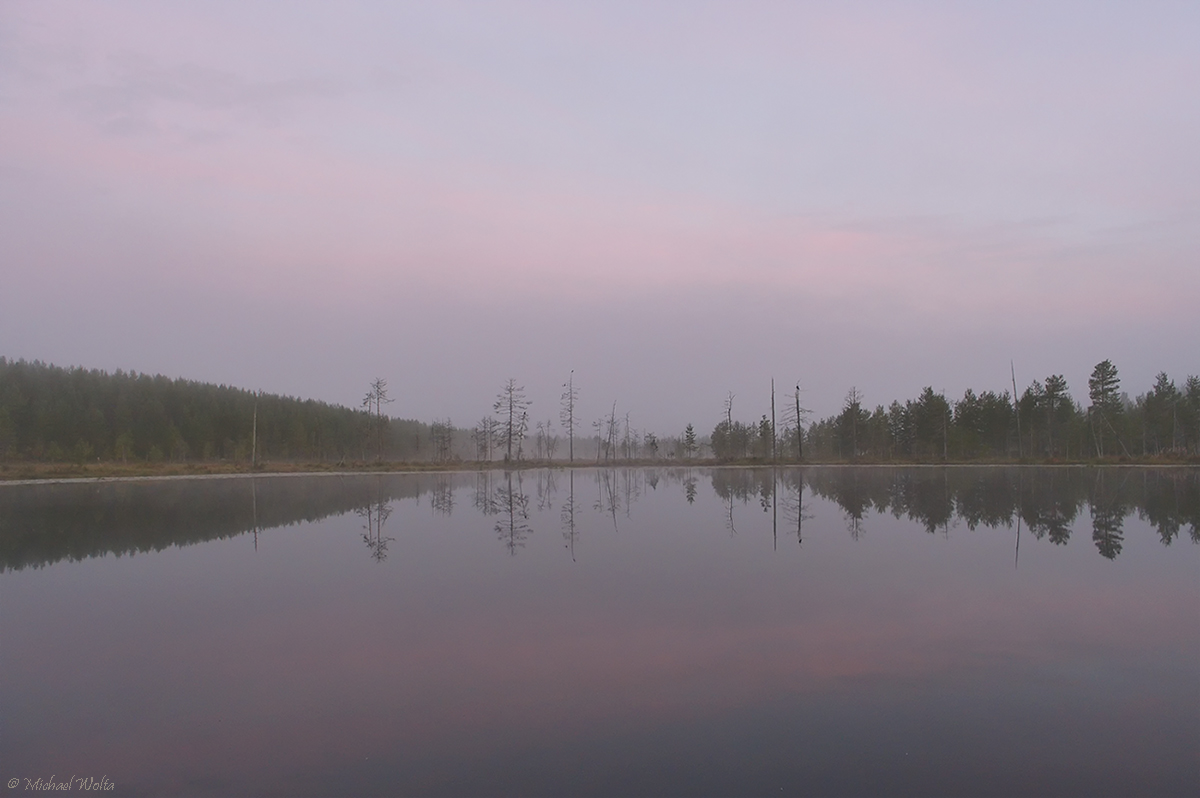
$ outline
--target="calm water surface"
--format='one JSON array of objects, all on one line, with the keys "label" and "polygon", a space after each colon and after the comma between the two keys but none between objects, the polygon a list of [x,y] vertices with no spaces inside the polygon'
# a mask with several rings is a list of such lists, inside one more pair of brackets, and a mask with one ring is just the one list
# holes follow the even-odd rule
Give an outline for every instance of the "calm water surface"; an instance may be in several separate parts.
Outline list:
[{"label": "calm water surface", "polygon": [[1197,795],[1200,787],[1200,476],[1196,469],[656,469],[423,475],[279,477],[0,487],[0,779],[106,777],[124,795]]}]

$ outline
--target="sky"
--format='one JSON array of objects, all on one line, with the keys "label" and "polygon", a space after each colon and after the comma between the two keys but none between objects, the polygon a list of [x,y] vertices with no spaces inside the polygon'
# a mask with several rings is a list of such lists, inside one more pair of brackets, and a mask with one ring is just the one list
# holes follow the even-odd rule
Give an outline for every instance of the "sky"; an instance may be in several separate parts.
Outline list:
[{"label": "sky", "polygon": [[926,385],[957,399],[965,389],[1011,391],[1010,362],[1019,387],[1061,373],[1081,402],[1094,364],[1111,358],[1130,396],[1147,391],[1160,370],[1181,383],[1200,363],[1200,3],[796,3],[605,3],[8,2],[0,5],[0,356],[164,374],[358,406],[374,377],[387,378],[396,416],[474,425],[510,377],[525,387],[535,420],[558,418],[560,388],[573,370],[583,420],[629,412],[632,426],[676,435],[687,422],[709,431],[734,393],[734,417],[750,421],[769,411],[771,379],[820,417],[837,412],[852,385],[870,407],[915,397]]}]

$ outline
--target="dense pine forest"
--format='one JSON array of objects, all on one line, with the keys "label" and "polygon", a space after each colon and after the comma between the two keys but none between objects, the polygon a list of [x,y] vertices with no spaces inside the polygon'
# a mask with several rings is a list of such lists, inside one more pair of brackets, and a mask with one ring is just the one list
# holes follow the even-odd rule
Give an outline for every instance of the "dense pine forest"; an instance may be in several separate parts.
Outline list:
[{"label": "dense pine forest", "polygon": [[420,456],[420,442],[429,435],[429,427],[414,421],[399,420],[322,402],[248,391],[227,386],[120,371],[114,373],[80,368],[67,369],[39,362],[13,361],[0,357],[0,459],[59,462],[206,461],[224,460],[240,462],[276,460],[339,461]]},{"label": "dense pine forest", "polygon": [[1117,368],[1107,360],[1097,364],[1088,383],[1088,406],[1077,404],[1061,374],[1032,382],[1014,403],[1010,392],[968,391],[956,402],[927,387],[917,398],[869,408],[858,389],[849,390],[840,414],[808,423],[798,395],[770,397],[782,412],[748,423],[734,419],[733,395],[727,397],[721,421],[704,437],[690,424],[676,436],[640,432],[616,411],[589,424],[595,436],[587,438],[588,421],[574,415],[579,390],[567,382],[560,414],[562,431],[579,430],[563,447],[549,420],[529,431],[529,402],[513,379],[502,388],[494,404],[495,416],[485,416],[472,430],[456,429],[449,419],[426,423],[388,417],[387,382],[375,380],[359,409],[162,376],[61,367],[0,357],[0,461],[65,463],[302,462],[343,462],[562,459],[565,454],[580,462],[646,459],[713,459],[718,461],[851,462],[1069,461],[1146,458],[1200,458],[1200,377],[1188,376],[1180,388],[1163,372],[1148,390],[1132,399],[1121,387]]},{"label": "dense pine forest", "polygon": [[953,461],[987,459],[1083,460],[1096,458],[1193,457],[1200,455],[1200,377],[1188,376],[1181,390],[1165,373],[1159,373],[1150,389],[1132,399],[1121,388],[1117,368],[1108,359],[1096,365],[1088,382],[1089,406],[1083,407],[1073,399],[1063,375],[1052,375],[1029,385],[1014,405],[1009,393],[967,391],[955,402],[927,387],[916,399],[868,409],[857,391],[851,388],[840,414],[811,425],[803,436],[808,455],[822,459]]}]

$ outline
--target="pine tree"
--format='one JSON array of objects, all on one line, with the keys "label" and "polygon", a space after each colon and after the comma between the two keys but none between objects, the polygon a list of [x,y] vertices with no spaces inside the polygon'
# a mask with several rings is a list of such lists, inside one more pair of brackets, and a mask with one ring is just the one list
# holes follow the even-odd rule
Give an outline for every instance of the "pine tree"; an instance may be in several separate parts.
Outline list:
[{"label": "pine tree", "polygon": [[690,422],[685,429],[683,439],[683,447],[685,455],[689,459],[693,457],[697,450],[697,445],[696,434],[693,426]]},{"label": "pine tree", "polygon": [[1121,401],[1118,393],[1120,382],[1116,367],[1107,358],[1096,365],[1089,380],[1089,395],[1091,402],[1089,413],[1092,418],[1092,429],[1098,456],[1104,456],[1104,440],[1106,430],[1116,436],[1114,421],[1121,410]]},{"label": "pine tree", "polygon": [[516,385],[515,379],[510,378],[498,395],[493,408],[498,417],[498,432],[501,444],[505,447],[505,462],[512,461],[514,445],[520,455],[522,442],[528,423],[527,410],[531,404],[524,394],[524,387]]}]

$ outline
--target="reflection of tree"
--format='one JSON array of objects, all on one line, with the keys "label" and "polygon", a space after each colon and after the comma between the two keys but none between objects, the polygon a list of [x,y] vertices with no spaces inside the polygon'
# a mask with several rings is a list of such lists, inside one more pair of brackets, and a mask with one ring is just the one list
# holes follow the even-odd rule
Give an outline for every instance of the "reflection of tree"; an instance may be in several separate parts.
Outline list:
[{"label": "reflection of tree", "polygon": [[257,486],[256,481],[252,476],[251,481],[252,505],[253,527],[253,534],[254,550],[257,551],[258,536],[259,528],[257,508]]},{"label": "reflection of tree", "polygon": [[1200,543],[1200,471],[1192,470],[1188,472],[1173,469],[1169,478],[1162,478],[1143,470],[1140,482],[1142,498],[1138,508],[1139,516],[1155,527],[1163,544],[1168,546],[1180,534],[1183,524],[1188,523],[1190,527],[1190,536],[1193,542]]},{"label": "reflection of tree", "polygon": [[1056,501],[1040,505],[1035,505],[1024,511],[1022,515],[1030,530],[1038,540],[1046,536],[1052,544],[1064,545],[1068,542],[1071,532],[1071,526],[1077,515],[1078,507],[1072,503]]},{"label": "reflection of tree", "polygon": [[486,516],[495,514],[499,512],[492,484],[494,472],[485,472],[476,474],[475,487],[473,498],[473,506]]},{"label": "reflection of tree", "polygon": [[863,516],[854,514],[847,512],[844,518],[846,525],[846,529],[850,534],[851,538],[856,541],[860,540],[865,531],[863,524]]},{"label": "reflection of tree", "polygon": [[[553,509],[553,498],[557,491],[556,476],[556,472],[549,469],[542,469],[537,471],[537,482],[536,486],[538,501],[537,507],[540,512],[549,509]],[[547,429],[549,425],[547,422]]]},{"label": "reflection of tree", "polygon": [[814,494],[836,501],[846,514],[851,526],[873,506],[879,512],[889,511],[898,518],[904,516],[920,523],[929,531],[947,530],[959,518],[970,528],[1011,526],[1018,511],[1037,539],[1049,535],[1054,542],[1064,543],[1070,534],[1070,526],[1089,494],[1088,480],[1084,469],[1018,469],[1002,467],[942,468],[875,467],[867,469],[809,469],[804,478]]},{"label": "reflection of tree", "polygon": [[863,521],[867,510],[872,504],[865,491],[860,489],[859,482],[861,472],[858,468],[850,470],[849,479],[842,483],[841,499],[839,503],[843,509],[848,532],[853,540],[859,540],[865,531]]},{"label": "reflection of tree", "polygon": [[713,469],[711,474],[712,486],[719,497],[726,500],[735,499],[747,504],[752,497],[757,499],[764,495],[769,496],[772,489],[771,484],[773,479],[771,469],[757,468],[738,469],[734,468]]},{"label": "reflection of tree", "polygon": [[875,508],[881,512],[895,504],[898,517],[903,474],[897,469],[873,469],[852,468],[848,469],[812,469],[804,471],[798,478],[807,483],[812,493],[833,501],[839,505],[846,517],[849,527],[854,527],[856,519],[861,532],[861,521],[870,509]]},{"label": "reflection of tree", "polygon": [[528,513],[529,497],[523,493],[520,471],[517,475],[517,481],[514,487],[512,472],[506,472],[505,483],[495,490],[495,504],[499,511],[499,517],[494,528],[497,535],[508,550],[510,555],[515,556],[518,548],[524,547],[526,539],[532,530],[528,522]]},{"label": "reflection of tree", "polygon": [[[251,478],[235,478],[128,481],[0,486],[0,571],[44,566],[58,561],[147,552],[187,546],[243,534],[252,535],[281,526],[305,523],[352,512],[377,498],[380,487],[375,476],[255,476]],[[387,499],[415,496],[420,488],[418,481],[400,475],[384,478],[381,485]]]},{"label": "reflection of tree", "polygon": [[1019,472],[1018,498],[1020,513],[1033,535],[1039,540],[1046,536],[1055,545],[1064,545],[1068,542],[1073,524],[1081,509],[1088,490],[1082,471],[1070,469],[1043,469],[1030,472],[1032,478],[1028,478],[1024,469]]},{"label": "reflection of tree", "polygon": [[593,507],[598,511],[609,515],[612,520],[614,531],[618,531],[617,513],[620,505],[616,490],[616,476],[614,470],[610,469],[596,471],[598,498]]},{"label": "reflection of tree", "polygon": [[1100,554],[1111,560],[1121,553],[1123,542],[1123,524],[1125,510],[1120,501],[1118,481],[1108,478],[1105,469],[1097,469],[1091,505],[1093,540]]},{"label": "reflection of tree", "polygon": [[1031,513],[1027,520],[1029,528],[1036,538],[1040,539],[1045,535],[1051,543],[1057,545],[1064,545],[1068,542],[1071,532],[1071,525],[1075,518],[1075,513],[1066,511],[1058,507],[1046,509],[1039,513]]},{"label": "reflection of tree", "polygon": [[810,472],[814,492],[836,502],[842,510],[846,528],[854,540],[860,539],[865,530],[863,522],[868,512],[875,506],[882,510],[888,507],[889,502],[900,503],[898,497],[911,496],[914,492],[902,473],[890,474],[887,481],[880,480],[878,471],[874,469],[851,468],[831,470],[827,475],[819,470],[815,473]]},{"label": "reflection of tree", "polygon": [[569,473],[569,491],[567,501],[562,505],[561,512],[564,539],[569,550],[573,561],[575,560],[574,549],[577,536],[575,515],[576,509],[574,491],[574,468]]},{"label": "reflection of tree", "polygon": [[625,516],[630,519],[631,509],[633,505],[641,496],[641,488],[639,484],[639,478],[643,476],[643,471],[640,469],[622,469],[622,481],[623,485]]},{"label": "reflection of tree", "polygon": [[1017,504],[1023,472],[1019,469],[989,469],[971,468],[961,475],[951,469],[946,469],[943,475],[943,485],[947,487],[952,498],[955,513],[965,522],[968,529],[974,530],[981,525],[994,528],[1010,526],[1013,522],[1014,508]]},{"label": "reflection of tree", "polygon": [[[769,497],[762,495],[760,501],[764,510],[770,512],[772,517],[772,534],[773,548],[777,548],[780,510],[780,495],[781,485],[786,491],[783,498],[783,513],[785,521],[794,520],[796,525],[797,542],[802,544],[802,524],[806,517],[802,500],[803,486],[803,473],[794,471],[790,486],[787,472],[774,467],[771,472],[772,478]],[[791,491],[795,492],[794,498]]]},{"label": "reflection of tree", "polygon": [[379,499],[360,508],[355,511],[365,522],[363,529],[366,530],[362,537],[370,552],[371,558],[377,562],[382,562],[387,559],[388,546],[395,538],[382,536],[383,527],[393,511],[390,503],[385,503],[383,499]]},{"label": "reflection of tree", "polygon": [[810,520],[813,516],[807,513],[807,508],[803,502],[804,480],[804,473],[800,471],[785,471],[781,479],[789,490],[785,493],[784,516],[790,523],[794,522],[798,544],[802,546],[803,538],[803,520]]},{"label": "reflection of tree", "polygon": [[[772,480],[770,496],[770,511],[772,515],[772,531],[773,549],[777,548],[778,534],[778,471],[773,466],[772,471]],[[763,510],[767,512],[768,508],[764,504]]]},{"label": "reflection of tree", "polygon": [[440,475],[431,490],[430,501],[431,507],[434,512],[445,516],[451,516],[454,504],[454,493],[452,483],[448,476]]},{"label": "reflection of tree", "polygon": [[1124,513],[1121,508],[1112,506],[1104,507],[1093,506],[1092,510],[1093,530],[1093,540],[1100,554],[1109,559],[1113,559],[1122,551],[1123,537],[1123,525]]},{"label": "reflection of tree", "polygon": [[[1168,515],[1162,518],[1152,521],[1163,545],[1170,545],[1179,534],[1181,527],[1181,523],[1177,516]],[[1138,514],[1144,519],[1150,520],[1144,510]],[[1195,529],[1193,526],[1193,538],[1195,535]]]},{"label": "reflection of tree", "polygon": [[[374,508],[429,493],[434,511],[450,513],[454,486],[475,483],[474,507],[488,517],[501,513],[496,482],[507,479],[498,471],[473,474],[417,474],[291,477],[70,484],[5,485],[0,491],[0,570],[38,567],[65,560],[163,550],[342,514],[370,506],[372,554],[386,554],[387,541]],[[1200,543],[1200,469],[1188,468],[912,468],[900,467],[779,469],[781,511],[800,538],[803,521],[800,498],[807,487],[813,496],[834,500],[850,517],[869,518],[871,510],[909,517],[931,529],[943,529],[957,517],[968,525],[1003,526],[1021,520],[1035,538],[1065,545],[1088,504],[1099,519],[1097,545],[1114,556],[1123,544],[1121,524],[1112,520],[1114,514],[1136,512],[1153,527],[1155,539],[1175,545],[1180,539]],[[698,498],[700,470],[681,466],[625,475],[597,471],[597,508],[616,521],[622,493],[631,504],[654,479],[683,486],[682,494],[692,504]],[[763,502],[770,491],[771,471],[765,469],[717,469],[707,472],[728,516],[737,500]],[[544,474],[541,497],[549,508],[552,483]],[[575,496],[575,511],[588,503]],[[568,546],[572,531],[563,524]]]},{"label": "reflection of tree", "polygon": [[726,508],[726,525],[732,534],[736,534],[734,515],[734,506],[737,501],[747,505],[754,498],[764,511],[770,511],[775,477],[775,469],[763,468],[752,468],[742,469],[722,468],[711,471],[712,489],[722,500]]},{"label": "reflection of tree", "polygon": [[954,503],[947,479],[946,468],[931,469],[934,474],[922,474],[922,478],[907,478],[902,481],[901,501],[905,510],[909,516],[921,522],[929,533],[935,533],[939,528],[948,532],[951,521],[955,518]]}]

